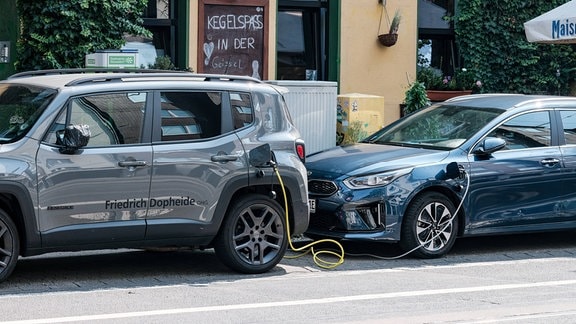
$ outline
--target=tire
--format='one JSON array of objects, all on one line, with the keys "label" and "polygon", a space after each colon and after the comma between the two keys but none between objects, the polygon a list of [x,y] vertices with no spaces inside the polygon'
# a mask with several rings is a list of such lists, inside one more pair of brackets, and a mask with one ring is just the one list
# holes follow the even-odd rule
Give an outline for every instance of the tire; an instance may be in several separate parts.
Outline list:
[{"label": "tire", "polygon": [[455,242],[458,229],[458,223],[453,203],[445,196],[439,193],[433,192],[429,192],[416,197],[409,205],[403,219],[402,225],[400,245],[401,249],[405,252],[412,251],[411,255],[421,258],[437,258],[442,256],[449,252],[453,246]]},{"label": "tire", "polygon": [[0,210],[0,282],[5,281],[10,276],[16,265],[20,253],[19,236],[16,227],[13,222],[4,211]]},{"label": "tire", "polygon": [[243,197],[232,205],[229,209],[215,243],[214,247],[216,254],[222,263],[235,271],[252,274],[265,272],[276,266],[283,257],[286,251],[288,240],[284,210],[277,202],[263,195],[258,194]]}]

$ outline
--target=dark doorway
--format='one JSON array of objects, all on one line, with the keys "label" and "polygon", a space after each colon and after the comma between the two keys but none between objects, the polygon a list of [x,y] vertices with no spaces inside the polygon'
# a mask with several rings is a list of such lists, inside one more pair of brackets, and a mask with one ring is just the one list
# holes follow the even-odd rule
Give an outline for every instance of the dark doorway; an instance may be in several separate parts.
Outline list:
[{"label": "dark doorway", "polygon": [[336,41],[330,42],[336,34],[330,33],[331,28],[337,28],[337,22],[329,12],[331,8],[328,1],[322,0],[280,0],[277,19],[277,80],[330,80],[329,71],[330,62],[336,58],[336,53],[330,53],[329,46],[334,45]]},{"label": "dark doorway", "polygon": [[423,0],[418,0],[418,20],[419,42],[418,64],[421,66],[430,66],[435,68],[441,70],[444,75],[453,75],[455,71],[461,66],[461,61],[458,54],[458,50],[456,45],[453,25],[444,18],[454,15],[455,9],[455,0],[439,0],[434,2]]}]

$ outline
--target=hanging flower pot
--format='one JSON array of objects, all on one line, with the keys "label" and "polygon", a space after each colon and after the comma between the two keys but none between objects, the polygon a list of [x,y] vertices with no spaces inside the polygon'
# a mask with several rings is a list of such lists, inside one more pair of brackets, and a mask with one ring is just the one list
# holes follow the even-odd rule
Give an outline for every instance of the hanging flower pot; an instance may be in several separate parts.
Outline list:
[{"label": "hanging flower pot", "polygon": [[396,43],[398,38],[398,34],[394,33],[396,34],[384,34],[378,35],[378,40],[380,43],[381,44],[388,47],[392,46]]},{"label": "hanging flower pot", "polygon": [[383,3],[381,13],[379,29],[378,40],[382,45],[388,47],[392,46],[397,43],[398,37],[398,30],[401,19],[401,15],[399,11],[400,10],[396,10],[395,14],[391,22],[386,11],[386,18],[389,24],[388,33],[384,33],[380,34],[380,30],[382,22],[383,14],[386,9]]}]

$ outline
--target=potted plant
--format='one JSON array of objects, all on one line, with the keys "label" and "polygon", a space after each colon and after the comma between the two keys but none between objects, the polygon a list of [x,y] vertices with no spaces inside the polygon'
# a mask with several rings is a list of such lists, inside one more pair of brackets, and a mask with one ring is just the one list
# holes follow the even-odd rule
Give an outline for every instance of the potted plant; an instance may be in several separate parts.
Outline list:
[{"label": "potted plant", "polygon": [[417,81],[424,83],[427,93],[428,98],[432,101],[443,101],[456,96],[464,95],[479,92],[482,86],[482,82],[477,78],[473,72],[465,68],[457,71],[452,76],[443,74],[441,70],[428,66],[426,67],[419,67],[417,74]]},{"label": "potted plant", "polygon": [[415,81],[410,86],[405,93],[405,98],[403,103],[401,106],[401,116],[409,114],[426,107],[430,105],[431,102],[427,95],[427,91],[423,82]]},{"label": "potted plant", "polygon": [[160,56],[156,57],[155,62],[154,64],[149,64],[149,68],[152,69],[170,70],[174,70],[175,68],[174,64],[172,62],[170,57],[166,55],[164,56]]},{"label": "potted plant", "polygon": [[398,29],[402,18],[401,14],[399,10],[396,10],[392,20],[391,19],[390,25],[388,31],[388,33],[378,35],[378,39],[381,44],[388,47],[393,46],[396,42],[398,38]]}]

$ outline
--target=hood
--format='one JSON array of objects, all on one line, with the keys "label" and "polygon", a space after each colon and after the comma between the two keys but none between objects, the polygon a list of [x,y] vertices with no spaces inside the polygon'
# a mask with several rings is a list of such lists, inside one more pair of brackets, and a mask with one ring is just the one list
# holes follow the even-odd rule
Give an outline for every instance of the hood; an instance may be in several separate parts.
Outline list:
[{"label": "hood", "polygon": [[353,145],[339,146],[320,152],[311,155],[306,158],[306,167],[309,173],[309,177],[319,176],[321,174],[332,178],[336,178],[341,175],[357,175],[381,172],[432,163],[438,162],[444,159],[449,155],[449,151],[427,149],[375,144],[351,144]]}]

